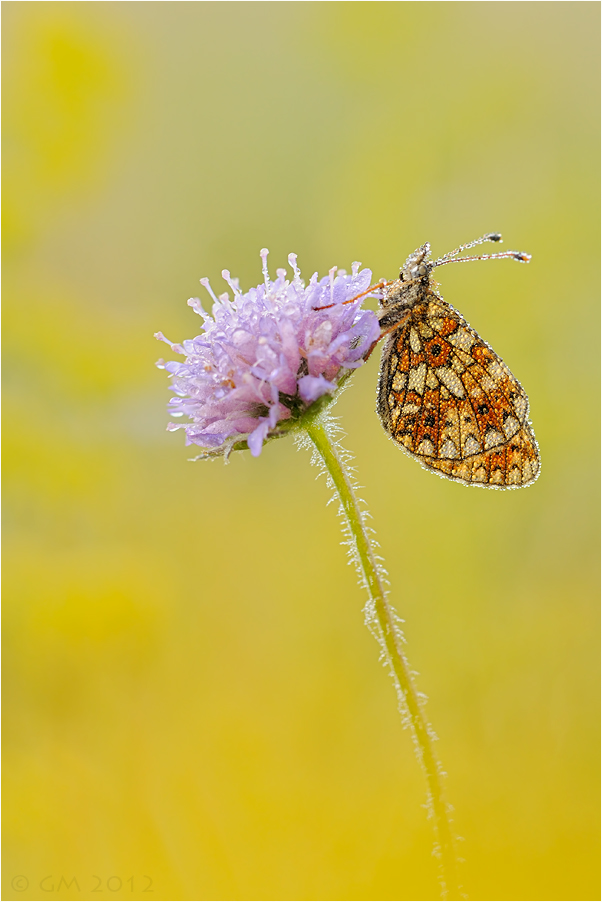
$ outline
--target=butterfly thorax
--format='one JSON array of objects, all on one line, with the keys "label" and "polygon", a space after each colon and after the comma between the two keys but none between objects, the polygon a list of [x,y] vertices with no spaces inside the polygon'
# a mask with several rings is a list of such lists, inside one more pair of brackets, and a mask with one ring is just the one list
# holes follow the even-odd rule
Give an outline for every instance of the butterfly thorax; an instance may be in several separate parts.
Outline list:
[{"label": "butterfly thorax", "polygon": [[427,261],[430,254],[430,246],[427,242],[409,256],[401,270],[399,278],[387,285],[380,303],[379,320],[383,331],[388,331],[397,324],[407,319],[409,311],[412,310],[414,316],[420,317],[420,309],[415,309],[421,305],[427,306],[428,296],[433,294],[436,284],[431,277],[433,263]]},{"label": "butterfly thorax", "polygon": [[407,283],[399,279],[389,285],[380,303],[378,315],[382,333],[392,330],[398,323],[400,325],[409,318],[416,319],[423,319],[427,314],[429,302],[436,298],[441,301],[436,292],[436,283],[427,276],[427,277]]}]

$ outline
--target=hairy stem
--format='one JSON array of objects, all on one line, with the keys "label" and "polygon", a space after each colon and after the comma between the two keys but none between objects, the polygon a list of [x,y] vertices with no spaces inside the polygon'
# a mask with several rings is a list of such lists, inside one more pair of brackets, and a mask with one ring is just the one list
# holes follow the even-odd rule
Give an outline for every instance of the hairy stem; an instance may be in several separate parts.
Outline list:
[{"label": "hairy stem", "polygon": [[340,500],[348,529],[346,530],[358,569],[369,594],[369,599],[366,610],[368,623],[381,645],[385,659],[390,668],[400,698],[402,715],[411,728],[417,755],[426,775],[428,791],[428,808],[434,822],[436,838],[436,853],[439,860],[443,899],[463,899],[458,882],[454,841],[449,814],[449,807],[444,798],[442,783],[443,771],[433,749],[434,733],[424,716],[420,698],[413,681],[411,671],[402,647],[404,641],[396,615],[388,602],[381,568],[375,556],[374,551],[354,489],[353,481],[343,459],[340,446],[333,439],[326,413],[305,423],[305,429],[325,467]]}]

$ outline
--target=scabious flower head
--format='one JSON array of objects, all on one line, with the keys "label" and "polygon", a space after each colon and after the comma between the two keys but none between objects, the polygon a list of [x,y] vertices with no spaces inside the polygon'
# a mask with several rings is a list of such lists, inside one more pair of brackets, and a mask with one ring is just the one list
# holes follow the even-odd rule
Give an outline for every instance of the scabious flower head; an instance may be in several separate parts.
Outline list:
[{"label": "scabious flower head", "polygon": [[351,275],[335,267],[320,281],[315,273],[307,285],[302,281],[295,254],[288,255],[294,278],[288,281],[285,269],[277,269],[277,280],[271,283],[267,268],[267,249],[262,251],[264,283],[244,293],[226,269],[221,273],[233,292],[233,299],[227,293],[216,297],[207,279],[200,280],[213,299],[212,316],[205,312],[198,297],[187,302],[204,319],[202,334],[175,345],[158,332],[155,337],[168,343],[173,351],[186,357],[183,362],[159,360],[157,365],[171,373],[173,396],[168,405],[173,417],[189,417],[189,423],[167,425],[168,430],[185,429],[186,443],[201,446],[206,457],[227,453],[233,448],[248,447],[254,457],[259,455],[265,440],[288,431],[321,397],[333,395],[351,371],[360,366],[380,333],[378,319],[372,311],[361,309],[361,300],[345,303],[370,287],[371,271],[354,262]]}]

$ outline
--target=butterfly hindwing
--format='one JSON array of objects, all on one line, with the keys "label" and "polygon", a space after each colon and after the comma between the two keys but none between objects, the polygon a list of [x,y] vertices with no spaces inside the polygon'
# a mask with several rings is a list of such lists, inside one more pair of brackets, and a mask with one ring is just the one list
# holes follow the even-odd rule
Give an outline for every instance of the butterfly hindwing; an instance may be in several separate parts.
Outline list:
[{"label": "butterfly hindwing", "polygon": [[401,326],[387,337],[382,357],[378,409],[383,424],[395,442],[427,468],[453,479],[469,484],[504,488],[524,486],[534,481],[539,471],[539,458],[536,442],[528,420],[528,399],[521,386],[504,363],[456,311],[436,294],[428,291],[422,303],[415,304]]}]

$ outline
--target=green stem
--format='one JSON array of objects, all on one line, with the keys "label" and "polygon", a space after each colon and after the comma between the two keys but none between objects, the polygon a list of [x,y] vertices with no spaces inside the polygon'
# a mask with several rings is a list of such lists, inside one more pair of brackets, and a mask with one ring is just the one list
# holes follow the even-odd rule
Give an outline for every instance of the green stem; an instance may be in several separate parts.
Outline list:
[{"label": "green stem", "polygon": [[[321,415],[304,423],[305,429],[324,463],[340,499],[357,555],[358,564],[369,594],[369,617],[382,647],[410,722],[418,758],[424,769],[427,781],[429,809],[433,817],[436,836],[436,849],[440,864],[443,899],[463,899],[458,882],[454,841],[449,815],[449,809],[444,797],[442,783],[442,770],[433,748],[434,733],[424,716],[419,695],[414,684],[408,662],[402,650],[403,638],[394,612],[388,603],[382,577],[355,493],[352,481],[335,442],[331,440],[325,418]],[[374,616],[370,619],[371,608]]]}]

